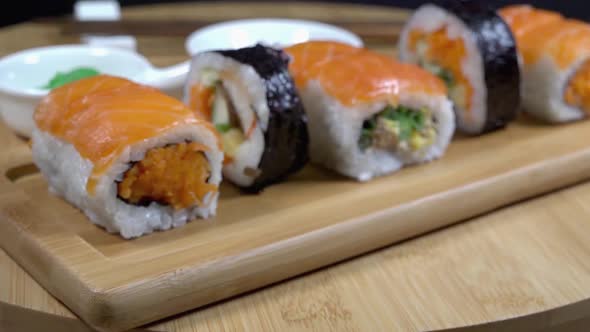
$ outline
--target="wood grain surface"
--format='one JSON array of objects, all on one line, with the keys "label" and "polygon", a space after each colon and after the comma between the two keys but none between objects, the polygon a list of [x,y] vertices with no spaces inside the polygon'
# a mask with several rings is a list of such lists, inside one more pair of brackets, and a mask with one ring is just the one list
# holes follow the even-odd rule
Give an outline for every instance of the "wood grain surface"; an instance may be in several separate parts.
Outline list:
[{"label": "wood grain surface", "polygon": [[208,221],[196,220],[181,228],[157,233],[130,241],[96,227],[78,210],[50,193],[45,180],[31,164],[29,148],[24,142],[13,146],[8,142],[0,142],[10,153],[0,158],[0,172],[6,176],[0,182],[0,245],[39,282],[89,324],[101,330],[116,331],[131,328],[237,295],[414,236],[454,223],[517,201],[590,178],[590,122],[554,127],[544,126],[522,120],[504,130],[476,138],[456,138],[443,158],[431,163],[408,168],[389,176],[365,183],[358,183],[311,166],[285,182],[268,188],[258,195],[243,195],[230,185],[222,185],[217,216]]},{"label": "wood grain surface", "polygon": [[[586,203],[590,197],[590,185],[584,184],[527,202],[367,255],[248,294],[153,324],[152,328],[163,331],[280,330],[291,331],[433,330],[468,326],[490,322],[495,323],[469,329],[533,330],[574,325],[588,316],[590,287],[589,238]],[[511,164],[500,158],[470,173],[486,176],[494,167],[516,167],[519,161],[545,157],[552,152],[572,156],[555,165],[550,173],[536,172],[524,182],[509,182],[520,193],[532,194],[531,184],[548,183],[553,186],[565,172],[571,181],[587,173],[584,153],[570,154],[578,149],[583,151],[587,124],[562,127],[547,134],[549,129],[523,123],[505,134],[503,139],[514,142],[508,149],[517,159]],[[129,9],[125,17],[168,19],[172,17],[234,17],[273,13],[308,18],[355,16],[382,18],[388,15],[406,15],[393,9],[314,5],[257,5],[182,4]],[[73,316],[66,308],[44,290],[5,254],[0,252],[0,300],[26,307],[67,316]],[[34,46],[74,41],[73,37],[60,34],[61,24],[28,24],[0,30],[0,39],[6,52]],[[165,65],[184,59],[181,38],[151,37],[140,37],[140,49],[155,63]],[[113,238],[90,231],[87,224],[77,224],[73,231],[85,233],[83,239],[90,242],[105,257],[127,257],[127,265],[137,263],[132,256],[125,256],[126,246]],[[1,202],[16,202],[23,198],[14,188],[31,197],[42,195],[43,183],[38,176],[29,177],[0,192]],[[19,165],[29,157],[23,148],[4,144],[3,158],[10,152],[12,165]],[[363,233],[358,233],[359,239],[333,239],[327,247],[358,245],[366,249],[379,243],[367,244]],[[45,232],[56,226],[34,223],[21,229],[41,233],[52,245],[60,246],[59,239]],[[498,151],[485,149],[485,143],[467,149],[474,157],[465,167],[478,165],[475,161]],[[421,173],[431,176],[442,168],[442,162],[428,166],[431,171],[411,170],[407,173],[417,181]],[[25,206],[33,213],[52,215],[55,211],[46,211],[34,200]],[[54,277],[51,265],[36,271],[37,277]],[[272,266],[275,274],[291,273],[289,266]],[[392,53],[391,45],[369,44],[372,48]],[[479,209],[481,201],[469,198],[464,202]],[[68,219],[58,222],[68,233],[72,224]],[[12,173],[13,179],[33,169],[22,168]],[[16,142],[10,134],[0,131],[0,139]],[[434,210],[442,215],[453,207],[443,205]],[[28,255],[22,246],[12,253]],[[493,198],[499,201],[515,199],[503,196]],[[103,269],[96,265],[89,275]],[[74,212],[69,212],[72,219],[81,218]],[[488,137],[488,143],[503,136]],[[70,251],[73,247],[63,246],[60,250]],[[109,282],[106,273],[100,282]],[[33,269],[43,263],[34,261]],[[67,255],[75,260],[75,252]],[[523,134],[530,139],[519,140]]]}]

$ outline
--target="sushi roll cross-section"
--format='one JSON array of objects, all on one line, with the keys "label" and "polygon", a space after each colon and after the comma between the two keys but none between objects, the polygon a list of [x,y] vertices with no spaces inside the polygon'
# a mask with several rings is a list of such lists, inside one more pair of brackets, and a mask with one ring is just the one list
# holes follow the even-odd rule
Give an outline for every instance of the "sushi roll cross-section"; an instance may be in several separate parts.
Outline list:
[{"label": "sushi roll cross-section", "polygon": [[516,5],[503,8],[498,11],[511,28],[516,38],[520,55],[523,75],[522,95],[524,111],[541,120],[552,123],[559,123],[585,119],[590,111],[590,25],[585,22],[566,18],[558,13],[536,8],[529,5]]},{"label": "sushi roll cross-section", "polygon": [[93,222],[114,233],[119,233],[125,238],[138,237],[155,231],[179,227],[195,217],[207,218],[215,215],[223,156],[217,134],[209,123],[199,119],[180,101],[167,96],[155,89],[113,76],[100,75],[67,84],[53,90],[41,101],[34,115],[35,125],[32,137],[32,149],[34,161],[48,181],[51,190],[82,210]]},{"label": "sushi roll cross-section", "polygon": [[[447,97],[445,84],[437,77],[414,65],[400,63],[391,58],[367,50],[337,53],[324,52],[326,45],[315,44],[305,46],[297,45],[286,49],[297,64],[302,59],[308,62],[305,71],[295,70],[294,74],[309,118],[311,161],[360,181],[364,181],[394,172],[407,165],[430,161],[441,156],[451,140],[455,127],[452,105]],[[308,54],[312,54],[321,61],[308,61]]]},{"label": "sushi roll cross-section", "polygon": [[288,70],[289,59],[283,51],[261,45],[234,50],[211,51],[198,54],[193,58],[185,91],[185,103],[196,112],[198,117],[211,121],[221,136],[225,155],[223,171],[224,177],[247,192],[258,192],[270,185],[282,181],[292,174],[300,170],[308,161],[308,141],[307,118],[294,82]]},{"label": "sushi roll cross-section", "polygon": [[520,74],[516,44],[509,27],[497,13],[480,1],[456,1],[444,1],[444,5],[426,4],[417,9],[403,29],[398,47],[401,60],[419,65],[439,77],[446,83],[449,95],[454,104],[459,130],[465,133],[476,135],[503,128],[517,117],[520,104]]}]

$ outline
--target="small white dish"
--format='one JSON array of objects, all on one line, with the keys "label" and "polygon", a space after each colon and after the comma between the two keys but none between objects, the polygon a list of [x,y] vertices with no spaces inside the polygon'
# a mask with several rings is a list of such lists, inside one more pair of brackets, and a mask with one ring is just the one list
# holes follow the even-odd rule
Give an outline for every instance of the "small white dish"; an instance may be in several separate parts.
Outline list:
[{"label": "small white dish", "polygon": [[209,25],[190,34],[185,43],[186,51],[191,55],[210,50],[225,49],[234,49],[251,46],[260,43],[270,46],[281,47],[286,47],[294,44],[311,40],[327,40],[343,42],[358,47],[362,47],[363,43],[360,37],[349,31],[336,26],[314,21],[290,19],[270,18],[261,18],[259,19],[245,19],[228,21]]},{"label": "small white dish", "polygon": [[137,53],[123,49],[100,47],[88,45],[60,45],[25,50],[7,56],[0,59],[0,113],[7,124],[19,134],[27,137],[31,134],[33,126],[33,113],[40,100],[50,91],[42,88],[57,72],[66,72],[79,67],[93,67],[101,73],[124,77],[140,83],[156,87],[167,93],[175,96],[182,93],[182,89],[189,67],[188,62],[165,68],[156,68],[144,57]]},{"label": "small white dish", "polygon": [[[0,58],[0,114],[6,123],[20,135],[28,137],[32,133],[34,111],[40,101],[49,91],[42,88],[57,72],[66,72],[81,66],[95,68],[101,73],[124,77],[142,84],[151,85],[177,98],[181,98],[183,86],[190,67],[189,61],[165,68],[155,68],[143,55],[122,48],[77,44],[44,47],[25,50]],[[361,48],[363,43],[361,38],[349,31],[332,25],[313,21],[289,19],[262,18],[228,21],[211,25],[193,32],[186,38],[185,47],[190,56],[203,51],[221,49],[233,49],[250,46],[260,43],[276,47],[286,47],[293,44],[313,40],[329,40],[342,42]]]}]

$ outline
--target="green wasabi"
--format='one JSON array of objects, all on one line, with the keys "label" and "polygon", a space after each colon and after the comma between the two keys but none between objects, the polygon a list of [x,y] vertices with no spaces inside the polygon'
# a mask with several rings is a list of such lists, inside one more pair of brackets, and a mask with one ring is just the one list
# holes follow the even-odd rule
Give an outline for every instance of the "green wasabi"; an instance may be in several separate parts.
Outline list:
[{"label": "green wasabi", "polygon": [[45,85],[41,88],[50,90],[61,86],[81,79],[90,77],[95,76],[101,73],[95,69],[88,67],[80,67],[72,70],[68,72],[60,72],[56,73],[54,77]]}]

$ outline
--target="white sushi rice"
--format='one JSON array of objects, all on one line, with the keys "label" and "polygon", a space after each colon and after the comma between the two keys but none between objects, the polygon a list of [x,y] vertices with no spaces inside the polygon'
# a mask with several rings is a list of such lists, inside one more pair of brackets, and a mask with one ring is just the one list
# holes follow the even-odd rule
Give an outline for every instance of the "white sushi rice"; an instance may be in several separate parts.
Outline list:
[{"label": "white sushi rice", "polygon": [[572,65],[565,69],[560,69],[559,67],[550,56],[546,55],[538,60],[535,64],[524,66],[522,71],[523,75],[522,90],[522,103],[525,111],[538,119],[552,123],[560,123],[573,121],[581,119],[586,116],[582,109],[566,104],[564,100],[564,92],[568,84],[570,79],[583,64],[590,59],[589,55],[582,57]]},{"label": "white sushi rice", "polygon": [[304,103],[309,120],[308,125],[310,136],[310,155],[313,162],[319,164],[360,181],[367,181],[373,178],[394,172],[407,165],[418,164],[434,160],[443,155],[452,138],[455,128],[455,118],[450,100],[444,95],[436,96],[418,93],[400,94],[399,104],[411,108],[417,109],[426,108],[431,110],[435,120],[436,140],[432,145],[423,151],[403,153],[372,148],[362,151],[359,147],[359,138],[364,121],[382,110],[388,105],[384,102],[378,102],[355,108],[346,107],[325,93],[318,80],[311,80],[301,92],[302,99]]},{"label": "white sushi rice", "polygon": [[32,149],[34,161],[49,183],[50,190],[83,211],[93,223],[103,227],[109,232],[116,233],[127,239],[141,236],[157,230],[167,230],[171,228],[183,226],[188,221],[197,217],[208,218],[215,215],[218,197],[218,193],[207,194],[202,205],[175,211],[170,207],[153,202],[147,207],[128,204],[118,198],[116,181],[122,179],[124,174],[129,168],[129,162],[142,160],[149,149],[187,141],[198,142],[210,148],[205,154],[209,162],[211,173],[208,182],[218,186],[221,180],[221,169],[223,154],[217,147],[217,140],[214,134],[195,125],[181,125],[159,136],[145,140],[124,150],[106,173],[99,178],[94,195],[88,193],[86,185],[93,168],[92,162],[82,157],[73,145],[35,127],[32,134]]},{"label": "white sushi rice", "polygon": [[430,4],[422,6],[416,10],[402,31],[398,48],[399,52],[399,56],[402,61],[419,64],[419,54],[412,52],[409,48],[409,33],[417,29],[430,33],[434,32],[444,27],[447,27],[447,36],[451,39],[461,38],[467,50],[467,55],[463,60],[461,65],[463,73],[473,89],[473,93],[471,101],[471,111],[457,109],[457,104],[455,108],[459,128],[466,133],[480,133],[484,126],[487,116],[487,91],[485,81],[485,76],[482,56],[479,51],[476,38],[460,19],[451,13],[437,6]]},{"label": "white sushi rice", "polygon": [[[196,55],[193,59],[185,88],[185,103],[189,103],[190,93],[190,88],[201,79],[201,73],[205,70],[230,73],[232,79],[222,80],[222,84],[227,91],[230,99],[240,120],[243,132],[247,133],[253,120],[258,122],[252,134],[241,144],[233,157],[233,163],[224,165],[223,170],[224,177],[230,180],[237,185],[246,187],[251,185],[255,180],[265,146],[264,134],[268,125],[270,113],[266,96],[266,88],[263,80],[251,66],[243,64],[233,59],[214,52]],[[245,170],[250,168],[250,172]]]}]

